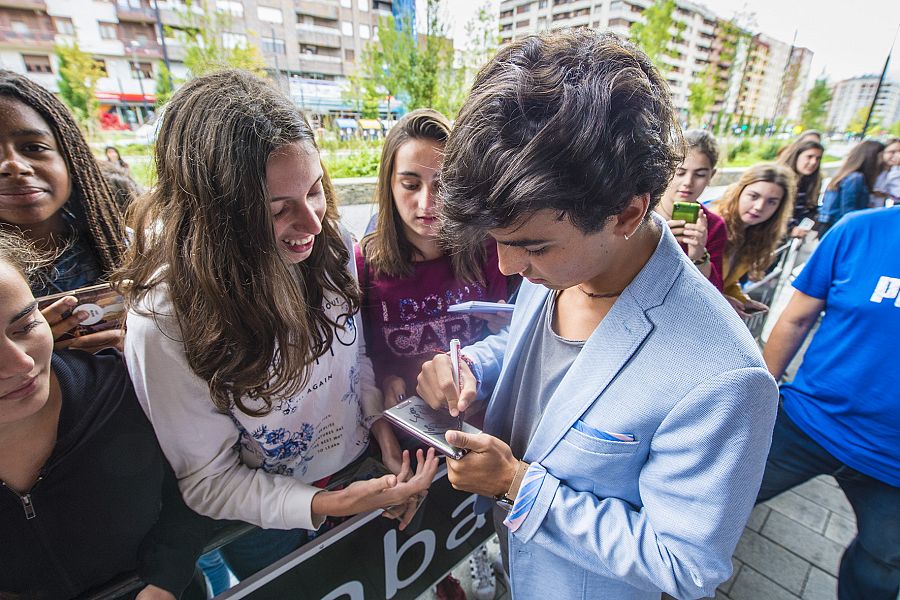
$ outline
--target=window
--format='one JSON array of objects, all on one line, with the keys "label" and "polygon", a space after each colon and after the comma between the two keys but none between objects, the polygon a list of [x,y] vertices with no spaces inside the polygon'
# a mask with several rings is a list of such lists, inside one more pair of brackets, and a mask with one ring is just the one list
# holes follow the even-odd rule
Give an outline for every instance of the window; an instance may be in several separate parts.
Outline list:
[{"label": "window", "polygon": [[103,77],[109,76],[108,74],[105,60],[96,58],[93,59]]},{"label": "window", "polygon": [[348,36],[353,36],[353,25],[351,22],[341,21],[341,30],[343,35]]},{"label": "window", "polygon": [[283,39],[271,37],[262,37],[261,39],[263,52],[270,53],[275,53],[284,55],[286,52],[285,43]]},{"label": "window", "polygon": [[344,58],[346,62],[353,63],[355,62],[355,50],[351,49],[345,49],[344,52]]},{"label": "window", "polygon": [[340,3],[341,7],[348,8],[352,8],[352,0],[340,0]]},{"label": "window", "polygon": [[101,39],[110,40],[117,38],[117,24],[108,22],[98,22],[99,31]]},{"label": "window", "polygon": [[237,17],[243,17],[244,13],[244,8],[242,2],[235,0],[216,0],[216,8],[222,12],[226,12]]},{"label": "window", "polygon": [[129,61],[132,79],[151,79],[154,77],[153,73],[152,64],[147,62],[135,62]]},{"label": "window", "polygon": [[359,28],[359,37],[362,39],[369,39],[370,37],[370,27],[367,25],[360,25]]},{"label": "window", "polygon": [[528,12],[531,10],[531,3],[527,4],[521,5],[516,8],[516,13],[519,14],[523,13]]},{"label": "window", "polygon": [[529,26],[530,25],[530,21],[526,19],[527,20],[522,20],[517,22],[516,24],[516,28],[519,29],[525,28]]},{"label": "window", "polygon": [[26,23],[22,21],[15,20],[11,22],[11,28],[16,34],[26,35],[30,33],[30,30]]},{"label": "window", "polygon": [[357,0],[357,6],[359,10],[364,12],[368,12],[369,8],[368,4],[368,0]]},{"label": "window", "polygon": [[243,34],[224,32],[222,38],[224,47],[230,49],[240,47],[247,47],[247,37]]},{"label": "window", "polygon": [[318,47],[313,45],[301,44],[300,49],[301,54],[308,55],[313,55],[318,54]]},{"label": "window", "polygon": [[26,72],[31,73],[53,73],[49,55],[23,55],[22,56],[25,64]]},{"label": "window", "polygon": [[118,0],[118,4],[120,8],[127,9],[141,9],[142,5],[141,0]]},{"label": "window", "polygon": [[511,9],[503,11],[499,14],[501,19],[505,18],[510,17],[513,15],[513,11],[514,10]]},{"label": "window", "polygon": [[538,7],[539,9],[546,8],[548,3],[547,4],[547,0],[540,0],[538,3]]},{"label": "window", "polygon": [[283,23],[283,14],[281,10],[277,8],[262,6],[257,6],[257,15],[259,20],[267,22],[280,24]]},{"label": "window", "polygon": [[66,35],[75,35],[75,31],[73,23],[71,18],[59,17],[54,17],[54,21],[56,29],[59,34]]}]

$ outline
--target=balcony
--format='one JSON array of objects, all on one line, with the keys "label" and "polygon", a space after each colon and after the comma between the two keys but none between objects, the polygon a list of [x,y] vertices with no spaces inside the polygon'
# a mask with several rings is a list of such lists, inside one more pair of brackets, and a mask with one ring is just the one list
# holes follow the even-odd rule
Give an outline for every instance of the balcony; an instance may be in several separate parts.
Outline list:
[{"label": "balcony", "polygon": [[321,73],[331,75],[342,75],[344,71],[343,68],[343,62],[341,58],[314,54],[300,53],[300,69],[305,72],[314,73]]},{"label": "balcony", "polygon": [[339,7],[337,3],[331,4],[327,4],[323,2],[318,2],[314,0],[297,0],[295,3],[295,11],[297,14],[310,15],[314,17],[318,17],[331,20],[337,20],[339,17]]},{"label": "balcony", "polygon": [[156,43],[148,43],[133,47],[130,44],[130,40],[122,39],[125,54],[130,59],[133,53],[136,58],[162,58],[162,46]]},{"label": "balcony", "polygon": [[12,44],[21,44],[31,48],[37,47],[42,48],[52,48],[55,43],[55,33],[51,31],[15,31],[11,28],[7,27],[0,27],[0,42],[4,42]]},{"label": "balcony", "polygon": [[297,39],[299,43],[331,48],[341,48],[341,36],[339,30],[313,26],[297,25]]},{"label": "balcony", "polygon": [[23,10],[32,10],[45,12],[47,8],[45,0],[0,0],[0,8],[9,8]]},{"label": "balcony", "polygon": [[134,7],[118,3],[116,6],[117,18],[121,21],[148,23],[156,23],[156,18],[154,9],[148,6]]}]

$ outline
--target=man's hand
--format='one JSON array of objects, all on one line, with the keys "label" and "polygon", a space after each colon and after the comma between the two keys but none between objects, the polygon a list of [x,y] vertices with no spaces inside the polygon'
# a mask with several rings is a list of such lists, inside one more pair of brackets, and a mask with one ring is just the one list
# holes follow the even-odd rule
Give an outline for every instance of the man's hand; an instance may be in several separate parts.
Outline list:
[{"label": "man's hand", "polygon": [[451,430],[446,433],[446,439],[451,445],[470,450],[461,460],[447,459],[448,479],[454,488],[490,497],[502,494],[508,491],[519,466],[519,462],[513,455],[509,446],[502,440],[484,433],[472,434]]},{"label": "man's hand", "polygon": [[457,416],[459,412],[467,409],[476,400],[477,384],[475,378],[465,361],[460,361],[461,392],[454,384],[452,364],[449,356],[445,354],[438,354],[430,361],[424,363],[417,380],[417,393],[428,405],[437,410],[448,409],[452,416]]}]

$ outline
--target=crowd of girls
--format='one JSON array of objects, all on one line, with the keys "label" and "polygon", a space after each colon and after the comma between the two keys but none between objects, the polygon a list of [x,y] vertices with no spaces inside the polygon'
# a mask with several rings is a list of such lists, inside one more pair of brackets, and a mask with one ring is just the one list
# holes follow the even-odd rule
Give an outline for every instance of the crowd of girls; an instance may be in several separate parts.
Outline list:
[{"label": "crowd of girls", "polygon": [[[435,188],[451,124],[435,110],[417,110],[400,120],[386,137],[375,197],[379,210],[375,230],[356,245],[338,219],[335,193],[308,124],[290,100],[261,79],[239,71],[223,71],[187,82],[168,103],[155,147],[156,185],[130,207],[131,238],[126,235],[123,213],[72,116],[52,94],[23,77],[3,70],[0,74],[0,286],[5,333],[0,339],[0,563],[0,590],[5,598],[38,593],[50,598],[75,596],[122,572],[137,570],[144,584],[138,598],[204,597],[193,567],[217,519],[236,519],[259,527],[221,551],[235,575],[243,578],[300,546],[329,519],[387,507],[404,528],[438,469],[433,451],[409,454],[378,415],[413,390],[421,363],[446,350],[451,337],[470,344],[505,326],[509,320],[491,314],[454,316],[446,307],[467,300],[512,301],[518,281],[501,275],[493,242],[451,255],[440,245]],[[882,165],[883,144],[866,141],[852,151],[828,187],[824,207],[817,214],[822,146],[815,140],[798,141],[777,164],[752,167],[693,223],[672,218],[674,202],[696,202],[714,174],[719,151],[709,133],[688,131],[686,155],[657,209],[691,261],[741,314],[760,307],[741,293],[739,281],[762,273],[790,224],[813,216],[828,228],[846,211],[866,207]],[[128,328],[54,342],[85,318],[69,296],[40,311],[34,298],[104,281],[117,283],[129,306]],[[331,476],[378,452],[392,474],[326,491]],[[126,167],[115,149],[107,149],[108,161]],[[31,540],[37,522],[48,537]]]}]

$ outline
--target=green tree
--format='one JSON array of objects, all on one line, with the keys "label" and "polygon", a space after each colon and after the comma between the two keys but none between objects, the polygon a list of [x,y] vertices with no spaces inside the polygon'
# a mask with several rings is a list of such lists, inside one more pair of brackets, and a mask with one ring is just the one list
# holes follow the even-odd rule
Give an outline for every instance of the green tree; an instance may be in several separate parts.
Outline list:
[{"label": "green tree", "polygon": [[167,27],[167,31],[174,33],[185,49],[184,64],[192,78],[224,68],[237,68],[247,70],[261,76],[266,74],[264,61],[257,46],[251,42],[239,43],[226,39],[233,21],[229,12],[216,9],[215,3],[210,0],[184,0],[184,7],[177,10],[179,16],[180,26],[176,28]]},{"label": "green tree", "polygon": [[54,47],[58,62],[58,85],[61,98],[71,110],[79,124],[91,135],[93,134],[99,106],[95,93],[97,82],[103,75],[101,67],[91,55],[81,50],[77,43],[61,44]]},{"label": "green tree", "polygon": [[697,127],[702,125],[709,110],[716,100],[716,91],[714,70],[710,65],[699,74],[696,80],[689,85],[688,107],[689,111],[689,122],[692,127]]},{"label": "green tree", "polygon": [[[847,127],[847,132],[851,133],[857,136],[863,136],[863,129],[865,125],[871,109],[871,106],[866,106],[859,109],[854,115]],[[866,133],[875,133],[879,129],[880,125],[876,117],[869,122]]]},{"label": "green tree", "polygon": [[[676,57],[680,54],[671,45],[683,41],[681,33],[685,28],[685,24],[675,20],[673,16],[676,6],[675,0],[656,0],[653,4],[643,11],[644,22],[634,22],[630,28],[630,36],[632,41],[641,48],[661,71],[665,72],[669,70],[669,66],[661,60],[665,56]],[[670,32],[674,27],[675,33]]]},{"label": "green tree", "polygon": [[356,71],[351,78],[343,96],[354,104],[363,116],[375,116],[372,111],[377,111],[378,102],[383,98],[402,98],[409,110],[421,107],[437,107],[452,108],[452,104],[460,102],[458,90],[459,74],[455,72],[452,62],[453,55],[452,42],[446,35],[446,29],[439,17],[440,1],[429,0],[426,14],[428,31],[418,36],[413,29],[413,22],[403,17],[398,22],[391,16],[379,19],[378,38],[369,43],[361,54]]},{"label": "green tree", "polygon": [[900,121],[897,121],[892,124],[888,130],[888,134],[893,137],[900,137]]},{"label": "green tree", "polygon": [[399,23],[392,16],[379,18],[378,39],[367,44],[360,56],[356,70],[349,80],[349,85],[344,94],[346,99],[353,102],[359,112],[366,117],[377,117],[379,101],[383,98],[397,98],[400,93],[404,91],[411,67],[411,57],[415,49],[415,40],[412,29],[413,23],[402,17]]},{"label": "green tree", "polygon": [[831,99],[832,95],[828,88],[826,79],[822,78],[817,80],[810,90],[801,112],[800,126],[804,129],[824,129],[828,103]]},{"label": "green tree", "polygon": [[164,62],[157,63],[157,71],[155,83],[155,106],[157,110],[163,106],[171,97],[174,92],[173,82],[171,73]]}]

